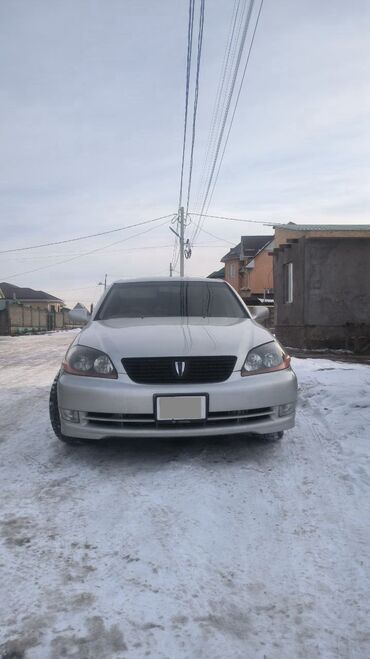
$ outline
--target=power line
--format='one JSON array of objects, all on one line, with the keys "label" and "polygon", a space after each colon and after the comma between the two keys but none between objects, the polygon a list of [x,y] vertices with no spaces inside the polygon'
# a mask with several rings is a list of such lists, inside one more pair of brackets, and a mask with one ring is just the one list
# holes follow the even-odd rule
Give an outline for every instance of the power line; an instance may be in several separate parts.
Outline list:
[{"label": "power line", "polygon": [[[202,227],[200,230],[201,232],[206,234],[212,237],[234,246],[235,244],[235,242],[230,241],[227,239],[222,238],[206,230]],[[197,246],[200,247],[200,245]]]},{"label": "power line", "polygon": [[[226,105],[220,129],[216,147],[216,151],[213,158],[212,165],[201,209],[201,213],[203,213],[205,209],[209,193],[212,183],[217,161],[219,154],[222,141],[228,116],[238,73],[242,55],[250,22],[251,17],[254,4],[254,0],[250,0],[249,6],[247,12],[238,49],[237,55],[230,86],[228,93]],[[197,236],[202,217],[200,216],[193,236],[192,243],[193,245]]]},{"label": "power line", "polygon": [[229,126],[220,160],[217,171],[207,205],[207,212],[210,205],[218,179],[223,160],[227,146],[235,116],[240,96],[251,54],[258,25],[263,5],[263,0],[261,0],[259,9],[248,52],[242,76],[240,81],[239,88],[234,108]]},{"label": "power line", "polygon": [[96,284],[94,285],[87,286],[83,287],[69,288],[63,289],[65,288],[53,288],[53,291],[61,293],[73,291],[84,290],[99,288],[97,287],[100,285]]},{"label": "power line", "polygon": [[[196,207],[198,207],[198,201],[201,197],[201,192],[204,184],[209,173],[210,163],[207,167],[208,160],[213,152],[215,138],[216,128],[221,116],[221,112],[224,107],[225,100],[222,101],[223,94],[229,85],[228,75],[230,58],[233,60],[235,48],[232,48],[234,40],[235,31],[239,12],[239,8],[241,0],[235,0],[227,42],[221,71],[221,75],[219,79],[216,95],[216,99],[214,104],[212,118],[202,169],[196,200]],[[239,34],[241,22],[236,33]]]},{"label": "power line", "polygon": [[204,20],[205,0],[201,0],[199,19],[198,39],[197,58],[196,76],[193,109],[192,136],[190,156],[188,186],[185,219],[188,212],[192,180],[193,162],[195,138],[196,132],[196,124],[199,89],[199,83],[200,65],[201,59],[203,38]]},{"label": "power line", "polygon": [[1,250],[0,254],[3,254],[12,252],[16,252],[57,245],[74,242],[90,238],[96,237],[113,233],[118,232],[139,226],[159,221],[174,216],[174,214],[172,213],[167,215],[148,220],[119,228],[93,234],[86,235],[74,238],[64,240],[60,241],[54,241],[37,245],[28,246],[19,248],[15,248],[6,250]]},{"label": "power line", "polygon": [[180,240],[179,240],[175,238],[174,250],[172,262],[174,272],[180,258],[181,245],[180,247]]},{"label": "power line", "polygon": [[203,244],[197,244],[197,248],[200,249],[216,249],[225,248],[226,245],[231,245],[235,246],[235,240],[234,242],[228,241],[225,239],[220,239],[218,240],[222,240],[222,243],[218,242],[218,244],[211,243]]},{"label": "power line", "polygon": [[[106,252],[106,254],[120,254],[127,251],[150,250],[156,249],[167,248],[173,246],[169,243],[165,244],[151,244],[144,246],[125,248],[121,250],[111,250]],[[30,261],[38,259],[43,259],[41,260],[56,258],[54,257],[59,257],[62,255],[59,253],[49,253],[46,255],[40,255],[40,254],[33,256],[21,257],[17,259],[17,262],[26,260]],[[84,254],[80,252],[73,252],[66,255],[70,256],[74,256],[78,257]]]},{"label": "power line", "polygon": [[[149,274],[151,277],[168,276],[168,269],[158,272]],[[126,275],[128,274],[124,275],[119,275],[115,276],[111,275],[111,276],[115,282],[115,280],[125,279],[127,279],[131,278]]]},{"label": "power line", "polygon": [[[242,218],[238,218],[227,216],[223,216],[207,214],[197,213],[190,210],[190,214],[193,215],[206,218],[226,220],[231,221],[247,223],[252,223],[261,225],[272,226],[278,226],[279,222],[273,222],[254,220],[250,220]],[[281,223],[284,224],[286,223]]]},{"label": "power line", "polygon": [[[34,269],[26,271],[20,273],[16,273],[2,277],[5,281],[5,279],[12,278],[32,273],[51,268],[55,266],[62,265],[83,257],[102,251],[109,247],[116,245],[149,232],[153,230],[161,227],[168,223],[166,218],[166,221],[154,227],[150,227],[150,228],[123,239],[114,242],[102,247],[97,248],[88,252],[83,253],[77,256],[72,257],[68,259]],[[166,216],[171,218],[172,216]]]},{"label": "power line", "polygon": [[[171,266],[172,264],[174,269],[175,268],[177,264],[179,256],[178,247],[179,247],[179,243],[177,238],[175,237],[173,245],[173,248],[171,262]],[[178,221],[178,216],[177,219]]]},{"label": "power line", "polygon": [[[250,43],[242,75],[238,84],[238,90],[235,103],[233,101],[235,86],[239,75],[239,70],[254,6],[254,0],[250,1],[243,27],[235,63],[233,69],[233,73],[223,118],[220,128],[216,147],[210,172],[201,208],[201,213],[192,237],[192,244],[193,246],[199,233],[199,228],[202,223],[202,214],[207,214],[219,175],[234,119],[247,69],[262,9],[263,0],[261,0]],[[232,101],[234,106],[230,122],[228,117],[231,107]],[[229,121],[226,137],[223,136]],[[220,151],[223,144],[223,146],[220,159]]]},{"label": "power line", "polygon": [[213,118],[208,140],[208,144],[202,174],[201,183],[198,189],[198,193],[196,203],[196,207],[201,206],[202,188],[206,189],[212,166],[212,162],[216,152],[217,142],[226,108],[227,100],[231,87],[233,72],[235,68],[237,48],[239,42],[242,29],[244,15],[246,8],[246,0],[237,0],[235,3],[229,33],[223,64],[214,106]]},{"label": "power line", "polygon": [[178,206],[180,209],[182,202],[183,181],[184,175],[185,156],[186,146],[187,129],[188,117],[188,105],[189,99],[190,77],[191,69],[192,47],[193,33],[195,0],[189,0],[188,21],[187,57],[186,74],[185,104],[184,119],[183,143],[182,152],[181,170],[180,181],[179,202]]},{"label": "power line", "polygon": [[[181,277],[184,273],[184,258],[185,254],[184,243],[184,233],[186,214],[184,214],[183,199],[183,193],[185,164],[187,148],[187,138],[190,84],[191,80],[191,65],[193,45],[194,20],[196,3],[195,0],[189,0],[188,25],[187,65],[186,70],[185,105],[183,138],[181,167],[180,184],[177,226],[177,238],[175,238],[171,265],[176,266],[178,259],[180,259],[180,267]],[[191,190],[192,176],[197,114],[199,90],[199,81],[203,39],[205,0],[200,0],[199,17],[199,22],[197,34],[197,58],[194,89],[192,131],[190,146],[189,163],[189,169],[187,185],[187,191],[186,208],[188,211]],[[179,246],[176,245],[179,239]],[[179,254],[176,252],[179,247]]]}]

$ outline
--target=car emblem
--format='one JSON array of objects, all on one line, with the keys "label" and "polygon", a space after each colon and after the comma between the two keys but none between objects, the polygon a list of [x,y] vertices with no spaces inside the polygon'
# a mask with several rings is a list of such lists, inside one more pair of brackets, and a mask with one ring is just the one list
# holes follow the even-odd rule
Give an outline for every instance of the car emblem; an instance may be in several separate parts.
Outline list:
[{"label": "car emblem", "polygon": [[185,369],[186,364],[185,361],[175,361],[175,367],[176,373],[178,377],[182,377],[184,375]]}]

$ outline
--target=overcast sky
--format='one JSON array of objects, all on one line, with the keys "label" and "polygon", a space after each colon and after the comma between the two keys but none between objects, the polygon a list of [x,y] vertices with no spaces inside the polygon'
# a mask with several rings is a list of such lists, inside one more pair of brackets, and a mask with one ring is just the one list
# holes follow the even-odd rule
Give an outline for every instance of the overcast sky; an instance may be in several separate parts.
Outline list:
[{"label": "overcast sky", "polygon": [[[177,211],[183,118],[188,0],[0,0],[0,199],[1,249],[63,239],[118,227]],[[265,0],[247,75],[210,212],[262,221],[280,222],[288,220],[311,223],[370,223],[370,3],[366,0],[323,2],[319,0]],[[59,295],[69,303],[94,301],[101,289],[97,285],[106,272],[112,278],[168,273],[173,240],[167,225],[59,267],[56,263],[137,233],[138,229],[52,248],[0,256],[0,280],[40,289]],[[206,0],[203,55],[199,101],[199,118],[195,156],[194,193],[198,189],[201,166],[234,3],[230,0]],[[187,274],[205,275],[221,266],[219,259],[242,234],[269,233],[268,226],[207,219],[203,228],[220,237],[221,241],[201,232],[191,260],[187,262]],[[49,268],[34,273],[17,275],[49,264]]]}]

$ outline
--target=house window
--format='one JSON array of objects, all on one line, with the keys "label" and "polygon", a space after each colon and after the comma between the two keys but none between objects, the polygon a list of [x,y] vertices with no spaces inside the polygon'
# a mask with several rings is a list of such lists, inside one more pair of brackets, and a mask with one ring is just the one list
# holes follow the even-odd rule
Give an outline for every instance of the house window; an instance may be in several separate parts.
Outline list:
[{"label": "house window", "polygon": [[235,263],[231,263],[229,267],[229,271],[230,277],[235,277],[236,275],[236,265]]},{"label": "house window", "polygon": [[290,262],[284,265],[284,303],[293,303],[293,264],[294,263]]}]

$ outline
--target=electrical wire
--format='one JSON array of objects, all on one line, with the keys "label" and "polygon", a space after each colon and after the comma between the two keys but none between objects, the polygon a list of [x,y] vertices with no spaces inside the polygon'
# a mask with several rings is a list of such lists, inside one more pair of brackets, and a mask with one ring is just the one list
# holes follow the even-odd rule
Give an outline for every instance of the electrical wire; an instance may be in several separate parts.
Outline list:
[{"label": "electrical wire", "polygon": [[187,217],[191,190],[193,165],[194,149],[196,130],[196,123],[198,102],[199,90],[199,80],[203,38],[204,20],[205,0],[201,0],[199,19],[198,39],[197,56],[196,76],[193,109],[192,136],[191,145],[189,167],[189,171],[187,195],[185,218]]},{"label": "electrical wire", "polygon": [[202,204],[201,215],[198,221],[192,240],[193,245],[198,233],[199,233],[198,228],[200,225],[203,213],[205,209],[215,170],[227,121],[233,94],[245,43],[253,9],[254,4],[254,0],[250,0],[249,5],[244,23],[241,37],[237,53],[236,61],[234,67],[230,88],[228,92],[227,101],[219,133],[215,152],[212,163],[211,170]]},{"label": "electrical wire", "polygon": [[172,262],[172,265],[174,272],[180,257],[180,245],[178,240],[176,238],[175,241],[175,247],[174,254]]},{"label": "electrical wire", "polygon": [[[230,106],[233,94],[241,60],[249,26],[253,8],[254,0],[250,0],[248,9],[243,28],[233,72],[230,88],[227,97],[226,105],[216,145],[216,150],[212,162],[211,170],[206,188],[205,194],[203,200],[201,213],[203,213],[206,205],[216,166],[217,161],[219,154],[227,120],[230,109]],[[200,217],[193,235],[192,243],[193,245],[199,231],[198,228],[203,217]]]},{"label": "electrical wire", "polygon": [[[173,248],[171,262],[171,266],[174,268],[178,261],[179,257],[179,240],[177,236],[176,235],[174,239]],[[177,223],[179,220],[179,218],[177,214]]]},{"label": "electrical wire", "polygon": [[[228,240],[229,239],[222,238],[206,230],[202,227],[200,230],[201,232],[206,234],[216,239],[224,242],[234,246],[235,244],[236,243]],[[199,245],[198,246],[199,248]]]},{"label": "electrical wire", "polygon": [[167,215],[148,220],[123,227],[93,234],[86,235],[74,238],[64,240],[60,241],[54,241],[46,243],[18,248],[9,249],[0,251],[0,254],[23,251],[55,245],[59,245],[78,241],[90,238],[97,237],[133,228],[165,219],[166,219],[175,215],[172,213]]},{"label": "electrical wire", "polygon": [[56,263],[50,264],[34,269],[26,271],[20,273],[16,273],[3,277],[4,280],[40,271],[46,269],[65,264],[75,260],[104,250],[109,247],[125,242],[133,238],[147,233],[163,226],[168,223],[167,218],[165,222],[145,230],[146,231],[139,232],[128,237],[120,240],[84,253]]},{"label": "electrical wire", "polygon": [[214,152],[216,129],[222,115],[222,111],[224,107],[225,100],[223,100],[224,90],[228,90],[229,82],[230,61],[232,64],[235,48],[232,46],[235,41],[235,31],[238,36],[240,30],[241,20],[238,29],[237,25],[239,13],[239,9],[241,0],[235,0],[227,42],[217,89],[215,102],[214,104],[211,125],[207,142],[207,146],[201,172],[200,182],[198,188],[195,205],[197,208],[200,201],[202,189],[209,174],[210,167],[210,163],[207,165],[209,159]]},{"label": "electrical wire", "polygon": [[182,153],[181,170],[180,181],[179,202],[178,207],[180,208],[182,204],[183,181],[184,177],[185,154],[186,148],[187,127],[188,121],[188,109],[189,99],[190,79],[191,69],[192,47],[193,34],[194,18],[195,0],[189,0],[188,21],[187,57],[186,74],[185,103],[184,119],[183,142]]},{"label": "electrical wire", "polygon": [[[201,216],[205,218],[218,219],[238,222],[249,223],[270,226],[279,226],[280,223],[276,222],[272,222],[255,220],[250,220],[242,218],[238,218],[227,216],[223,216],[207,214],[203,214],[192,211],[190,211],[190,215]],[[280,224],[286,224],[284,222]]]},{"label": "electrical wire", "polygon": [[212,163],[216,148],[217,140],[226,104],[226,100],[230,87],[233,68],[235,64],[236,48],[241,30],[246,3],[247,0],[237,0],[234,7],[225,54],[214,105],[213,116],[202,173],[201,182],[198,188],[198,192],[195,205],[197,209],[201,207],[202,190],[206,188],[206,183],[210,174]]},{"label": "electrical wire", "polygon": [[[183,135],[179,198],[179,210],[183,205],[182,199],[183,195],[185,165],[187,146],[188,115],[189,111],[189,99],[191,72],[191,65],[193,45],[194,22],[195,10],[195,0],[189,0],[188,23],[187,60],[186,75],[185,98],[184,126]],[[199,81],[203,39],[205,0],[200,0],[199,21],[197,43],[197,57],[193,106],[192,131],[190,146],[189,165],[186,204],[186,218],[189,204],[191,189],[195,140],[199,90]],[[171,265],[176,266],[180,256],[178,251],[177,238],[174,243]]]},{"label": "electrical wire", "polygon": [[79,290],[83,290],[94,289],[98,287],[99,285],[100,284],[97,284],[88,286],[83,287],[69,288],[59,288],[53,289],[54,292],[58,292],[60,293],[74,291]]},{"label": "electrical wire", "polygon": [[236,99],[234,108],[226,137],[224,144],[223,149],[216,174],[211,192],[208,200],[207,205],[206,214],[208,211],[209,207],[212,200],[215,189],[218,179],[223,160],[227,146],[230,135],[236,112],[241,93],[242,88],[250,58],[259,21],[263,5],[264,0],[261,0],[259,9],[248,52],[242,76],[240,81],[239,88]]},{"label": "electrical wire", "polygon": [[[170,263],[170,268],[174,262],[176,258],[176,254],[178,246],[178,238],[175,236],[172,247],[172,255]],[[172,220],[171,224],[173,224],[176,220],[178,224],[178,215]]]},{"label": "electrical wire", "polygon": [[[166,244],[149,244],[145,246],[134,246],[129,248],[125,248],[120,250],[111,250],[104,252],[107,254],[120,254],[127,251],[147,250],[166,248],[173,246],[169,243]],[[56,253],[50,254],[45,255],[39,255],[24,257],[17,258],[17,262],[22,262],[26,261],[51,259],[62,256],[61,254]],[[81,252],[70,252],[67,256],[81,256]]]}]

